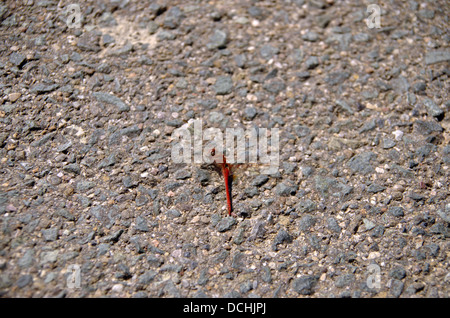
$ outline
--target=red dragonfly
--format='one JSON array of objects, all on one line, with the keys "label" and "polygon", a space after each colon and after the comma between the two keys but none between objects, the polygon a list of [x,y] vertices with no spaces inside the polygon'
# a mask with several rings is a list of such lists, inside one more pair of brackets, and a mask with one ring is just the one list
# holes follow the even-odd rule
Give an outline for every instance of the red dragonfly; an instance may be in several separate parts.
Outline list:
[{"label": "red dragonfly", "polygon": [[[234,215],[233,211],[232,196],[232,184],[236,176],[238,180],[242,178],[238,178],[242,174],[247,176],[241,180],[249,180],[248,176],[255,176],[261,173],[263,167],[269,167],[265,164],[235,163],[231,164],[227,162],[225,155],[222,154],[222,158],[216,161],[215,159],[213,162],[214,166],[218,172],[222,175],[224,181],[226,194],[227,206],[228,215]],[[216,149],[212,148],[210,153],[211,157],[216,157]]]},{"label": "red dragonfly", "polygon": [[[231,168],[230,164],[227,163],[225,155],[221,155],[223,156],[222,162],[217,164],[215,160],[214,162],[216,165],[220,165],[222,175],[224,179],[227,203],[227,208],[229,216],[231,216],[232,210],[231,191],[231,187],[230,187],[232,180],[232,176],[230,172]],[[214,157],[215,155],[215,149],[214,147],[211,151],[211,156]]]}]

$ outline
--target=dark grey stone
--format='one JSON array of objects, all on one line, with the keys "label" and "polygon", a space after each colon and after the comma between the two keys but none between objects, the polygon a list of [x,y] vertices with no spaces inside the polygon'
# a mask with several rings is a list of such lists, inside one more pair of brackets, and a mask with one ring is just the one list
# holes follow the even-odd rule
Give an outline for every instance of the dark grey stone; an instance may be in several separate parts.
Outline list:
[{"label": "dark grey stone", "polygon": [[233,88],[233,84],[232,79],[230,76],[219,76],[216,80],[216,81],[213,87],[217,95],[226,95],[231,93]]},{"label": "dark grey stone", "polygon": [[64,166],[63,169],[64,171],[69,172],[76,174],[80,174],[81,170],[80,166],[78,164],[74,163]]},{"label": "dark grey stone", "polygon": [[426,83],[422,81],[418,81],[420,82],[417,82],[412,85],[412,89],[414,93],[419,94],[425,91],[426,89]]},{"label": "dark grey stone", "polygon": [[307,241],[310,246],[314,249],[317,250],[321,250],[322,246],[321,244],[321,240],[318,236],[313,234],[309,234],[308,236],[307,234]]},{"label": "dark grey stone", "polygon": [[341,288],[349,286],[355,281],[355,277],[354,274],[349,273],[347,274],[343,274],[337,277],[335,281],[335,286],[339,288]]},{"label": "dark grey stone", "polygon": [[363,133],[369,131],[370,131],[376,128],[376,121],[374,120],[373,120],[366,122],[361,128],[358,133]]},{"label": "dark grey stone", "polygon": [[130,107],[124,103],[121,99],[115,96],[108,93],[100,92],[94,92],[93,95],[98,101],[102,102],[116,106],[119,112],[128,111],[130,110]]},{"label": "dark grey stone", "polygon": [[91,52],[99,52],[101,49],[100,44],[99,46],[100,40],[100,34],[97,32],[94,31],[90,32],[83,32],[81,36],[79,38],[77,42],[77,47],[82,50],[84,51]]},{"label": "dark grey stone", "polygon": [[393,207],[389,207],[388,212],[389,213],[394,216],[397,217],[403,217],[404,215],[404,209],[402,207],[396,206],[391,206]]},{"label": "dark grey stone", "polygon": [[120,129],[120,135],[123,136],[127,136],[131,138],[134,137],[139,136],[143,129],[138,127],[140,126],[134,125],[128,127]]},{"label": "dark grey stone", "polygon": [[291,243],[293,239],[291,235],[284,229],[282,229],[284,228],[280,229],[275,238],[273,244],[273,249],[276,250],[277,250],[279,244],[290,243]]},{"label": "dark grey stone", "polygon": [[285,182],[281,182],[275,187],[275,191],[276,195],[281,196],[286,196],[295,195],[298,189],[298,186],[295,184],[289,184]]},{"label": "dark grey stone", "polygon": [[246,66],[247,59],[245,55],[246,54],[238,54],[240,55],[236,55],[234,59],[235,62],[238,67],[243,68]]},{"label": "dark grey stone", "polygon": [[171,209],[167,211],[166,214],[168,217],[173,218],[180,217],[182,215],[180,211],[176,209]]},{"label": "dark grey stone", "polygon": [[163,26],[167,28],[173,29],[177,28],[185,17],[184,13],[183,13],[179,7],[175,6],[167,10],[166,14],[165,12],[165,17],[163,22]]},{"label": "dark grey stone", "polygon": [[225,47],[228,41],[228,34],[226,31],[222,30],[216,29],[211,36],[208,43],[207,44],[207,48],[210,49],[221,49]]},{"label": "dark grey stone", "polygon": [[250,16],[254,18],[259,20],[263,20],[265,16],[264,17],[264,12],[262,8],[256,6],[252,6],[247,10]]},{"label": "dark grey stone", "polygon": [[100,169],[112,166],[116,163],[116,154],[114,153],[112,153],[109,155],[100,162],[97,167]]},{"label": "dark grey stone", "polygon": [[191,178],[191,172],[185,169],[181,169],[175,172],[175,179],[179,180],[183,180]]},{"label": "dark grey stone", "polygon": [[393,139],[387,138],[383,138],[382,143],[382,148],[384,149],[388,149],[393,148],[396,144],[396,143]]},{"label": "dark grey stone", "polygon": [[138,207],[146,205],[149,201],[148,196],[145,194],[140,194],[136,196],[135,202]]},{"label": "dark grey stone", "polygon": [[404,287],[404,283],[401,281],[397,279],[393,279],[391,282],[390,288],[390,292],[392,295],[393,296],[397,298],[402,294]]},{"label": "dark grey stone", "polygon": [[60,231],[56,228],[52,228],[48,229],[45,229],[40,232],[43,234],[45,241],[56,241],[58,237],[58,231]]},{"label": "dark grey stone", "polygon": [[311,176],[314,172],[314,168],[313,168],[309,166],[305,166],[301,168],[303,175],[307,177]]},{"label": "dark grey stone", "polygon": [[420,201],[425,200],[426,197],[423,195],[415,192],[411,192],[408,194],[409,198],[410,198],[416,201]]},{"label": "dark grey stone", "polygon": [[133,176],[127,175],[122,178],[122,182],[125,187],[128,188],[133,188],[138,186],[138,183]]},{"label": "dark grey stone", "polygon": [[165,4],[162,4],[154,2],[148,6],[148,8],[152,14],[156,16],[160,15],[167,9]]},{"label": "dark grey stone", "polygon": [[353,36],[353,40],[356,42],[368,42],[370,39],[370,35],[366,33],[358,33]]},{"label": "dark grey stone", "polygon": [[279,52],[278,48],[268,44],[266,44],[262,46],[260,50],[260,55],[263,59],[268,60],[269,60]]},{"label": "dark grey stone", "polygon": [[208,121],[212,123],[218,123],[216,124],[222,123],[225,117],[223,113],[216,112],[212,112],[209,114]]},{"label": "dark grey stone", "polygon": [[438,50],[437,51],[427,52],[425,56],[425,64],[428,65],[429,65],[442,62],[450,61],[450,51]]},{"label": "dark grey stone", "polygon": [[302,81],[307,79],[310,78],[311,74],[310,72],[306,71],[300,71],[302,72],[297,72],[296,75],[301,81],[302,79]]},{"label": "dark grey stone", "polygon": [[325,82],[329,84],[330,85],[336,85],[344,83],[350,76],[350,73],[346,72],[334,72],[330,74],[325,78]]},{"label": "dark grey stone", "polygon": [[253,226],[250,232],[250,234],[248,240],[248,241],[252,241],[256,239],[257,238],[263,238],[266,233],[266,229],[265,228],[266,222],[265,222],[261,220],[257,220]]},{"label": "dark grey stone", "polygon": [[416,120],[413,125],[414,132],[425,136],[430,134],[434,132],[442,132],[443,128],[436,122],[432,121],[428,121]]},{"label": "dark grey stone", "polygon": [[32,275],[26,274],[25,275],[21,275],[18,279],[16,283],[17,287],[22,288],[23,288],[32,283],[33,282],[33,278]]},{"label": "dark grey stone", "polygon": [[90,208],[89,213],[93,216],[99,221],[101,225],[105,226],[107,228],[111,228],[112,226],[115,222],[118,216],[118,210],[117,206],[112,205],[114,206],[107,207],[99,205]]},{"label": "dark grey stone", "polygon": [[317,277],[310,275],[305,275],[301,277],[294,280],[292,284],[292,289],[296,292],[302,295],[309,295],[313,294],[314,290],[313,290],[316,285],[318,280]]},{"label": "dark grey stone", "polygon": [[376,193],[384,191],[386,188],[386,187],[379,185],[375,183],[373,183],[368,187],[367,188],[367,192],[372,193]]},{"label": "dark grey stone", "polygon": [[136,226],[135,226],[137,230],[144,232],[149,232],[150,229],[149,228],[147,224],[147,222],[145,218],[141,216],[138,216],[136,219]]},{"label": "dark grey stone", "polygon": [[156,276],[157,274],[157,272],[152,270],[148,270],[138,277],[138,283],[140,284],[147,285],[151,283]]},{"label": "dark grey stone", "polygon": [[277,79],[273,79],[275,80],[272,80],[263,84],[263,88],[267,91],[274,94],[277,94],[282,91],[285,90],[286,86],[286,84],[282,81]]},{"label": "dark grey stone", "polygon": [[24,65],[26,61],[26,57],[20,53],[14,52],[10,55],[9,60],[13,65],[14,65],[20,68]]},{"label": "dark grey stone", "polygon": [[133,235],[135,236],[130,237],[129,241],[132,245],[136,251],[136,252],[140,254],[145,252],[145,250],[138,236],[137,235]]},{"label": "dark grey stone", "polygon": [[[317,24],[322,28],[326,28],[332,20],[332,17],[326,14],[322,14],[324,15],[317,16],[316,19]],[[295,1],[296,3],[301,2],[305,2],[302,0],[300,1]]]},{"label": "dark grey stone", "polygon": [[313,227],[316,222],[316,218],[308,214],[306,215],[305,215],[300,218],[298,229],[303,232],[309,231],[311,227]]},{"label": "dark grey stone", "polygon": [[376,224],[370,220],[366,218],[363,218],[362,220],[366,231],[373,230],[371,229],[375,228]]},{"label": "dark grey stone", "polygon": [[148,261],[149,265],[156,267],[160,267],[163,262],[162,260],[153,255],[149,255],[147,258],[147,263]]},{"label": "dark grey stone", "polygon": [[128,43],[123,46],[113,51],[109,52],[109,55],[114,55],[116,56],[125,55],[129,53],[134,50],[134,46],[130,43]]},{"label": "dark grey stone", "polygon": [[55,213],[60,216],[61,216],[70,221],[74,221],[75,220],[75,216],[68,210],[63,208],[64,209],[60,209]]},{"label": "dark grey stone", "polygon": [[108,34],[103,34],[101,39],[104,46],[109,46],[111,44],[116,43],[115,38]]},{"label": "dark grey stone", "polygon": [[315,185],[316,189],[322,197],[327,198],[330,196],[334,196],[342,199],[349,195],[349,194],[353,192],[353,187],[338,181],[338,179],[326,177],[319,175],[315,177]]},{"label": "dark grey stone", "polygon": [[251,183],[253,186],[260,187],[266,183],[269,179],[270,178],[266,175],[258,175],[253,179]]},{"label": "dark grey stone", "polygon": [[57,84],[49,84],[39,83],[30,88],[30,92],[33,93],[39,94],[43,94],[51,92],[57,89],[60,86]]},{"label": "dark grey stone", "polygon": [[439,253],[440,250],[440,246],[438,244],[434,243],[430,243],[430,244],[425,245],[422,247],[426,250],[426,254],[432,257],[437,257]]},{"label": "dark grey stone", "polygon": [[438,209],[437,212],[438,215],[445,221],[449,223],[450,223],[450,203],[446,203],[448,204],[443,205],[443,207]]},{"label": "dark grey stone", "polygon": [[253,107],[245,107],[243,115],[244,119],[249,121],[254,119],[255,118],[257,114],[257,110]]},{"label": "dark grey stone", "polygon": [[119,263],[117,266],[117,270],[114,276],[118,279],[128,280],[129,279],[133,276],[132,275],[128,266],[122,263]]},{"label": "dark grey stone", "polygon": [[207,269],[203,269],[200,273],[197,283],[198,285],[203,286],[208,282],[209,278],[208,270]]},{"label": "dark grey stone", "polygon": [[389,276],[395,279],[401,280],[405,278],[406,276],[406,271],[403,267],[399,266],[396,267],[390,271]]},{"label": "dark grey stone", "polygon": [[205,185],[210,181],[210,177],[211,177],[209,172],[203,169],[198,169],[196,172],[196,177],[199,182],[203,185]]},{"label": "dark grey stone", "polygon": [[31,266],[35,261],[34,256],[34,251],[30,249],[26,251],[23,256],[19,259],[17,264],[22,268],[27,268]]},{"label": "dark grey stone", "polygon": [[111,234],[106,236],[102,238],[102,242],[107,243],[114,243],[118,242],[118,241],[120,237],[124,231],[123,229],[119,229]]},{"label": "dark grey stone", "polygon": [[320,63],[318,57],[314,56],[310,56],[312,57],[308,57],[305,61],[305,64],[306,68],[310,70],[316,68]]},{"label": "dark grey stone", "polygon": [[310,135],[311,131],[309,127],[302,125],[295,125],[294,128],[295,133],[300,137],[305,137],[309,135]]},{"label": "dark grey stone", "polygon": [[161,30],[157,33],[157,37],[159,41],[175,40],[174,39],[176,38],[175,34],[169,31],[165,30]]},{"label": "dark grey stone", "polygon": [[423,19],[433,19],[435,15],[435,11],[431,9],[422,9],[417,12],[417,14],[418,16]]},{"label": "dark grey stone", "polygon": [[363,153],[356,155],[350,159],[347,163],[347,166],[355,172],[361,173],[365,175],[374,172],[374,170],[371,164],[372,161],[376,160],[377,156],[375,153],[371,152],[363,152]]},{"label": "dark grey stone", "polygon": [[229,217],[222,218],[217,224],[216,229],[220,232],[224,232],[231,229],[234,224],[236,224],[236,220],[234,217],[228,216]]},{"label": "dark grey stone", "polygon": [[338,99],[335,101],[336,105],[340,106],[342,109],[346,111],[350,114],[354,114],[354,110],[352,108],[348,103],[347,101],[340,99]]},{"label": "dark grey stone", "polygon": [[382,80],[377,80],[375,83],[375,84],[379,89],[379,90],[383,92],[388,92],[386,91],[392,90],[392,86],[387,82]]},{"label": "dark grey stone", "polygon": [[39,139],[31,143],[31,146],[34,147],[40,147],[47,143],[50,140],[54,137],[56,133],[55,132],[51,132],[46,134]]},{"label": "dark grey stone", "polygon": [[317,208],[317,203],[309,199],[305,199],[307,200],[302,200],[298,202],[295,207],[296,208],[296,212],[301,213],[307,213],[314,212]]},{"label": "dark grey stone", "polygon": [[336,233],[340,233],[342,229],[341,228],[335,218],[331,217],[327,218],[327,228]]},{"label": "dark grey stone", "polygon": [[272,277],[270,268],[266,266],[263,266],[261,269],[261,278],[264,282],[269,283],[273,282],[272,281]]},{"label": "dark grey stone", "polygon": [[258,191],[257,187],[251,186],[253,187],[248,187],[244,189],[244,192],[247,197],[251,198],[257,195],[258,195],[259,191]]},{"label": "dark grey stone", "polygon": [[319,36],[316,32],[312,31],[309,31],[302,35],[302,39],[306,41],[312,42],[316,42],[319,38]]},{"label": "dark grey stone", "polygon": [[295,171],[297,169],[297,165],[296,163],[286,162],[282,162],[282,169],[284,170],[284,174],[288,175],[292,175]]},{"label": "dark grey stone", "polygon": [[79,192],[85,192],[95,187],[95,183],[90,181],[82,180],[78,182],[76,186],[76,190]]},{"label": "dark grey stone", "polygon": [[444,113],[444,112],[432,99],[428,98],[424,98],[423,103],[425,106],[429,115],[435,117],[441,117]]},{"label": "dark grey stone", "polygon": [[205,108],[209,110],[216,108],[218,105],[218,100],[216,99],[200,99],[196,102]]},{"label": "dark grey stone", "polygon": [[420,147],[415,150],[415,154],[417,155],[419,161],[421,162],[431,153],[436,151],[437,147],[434,145],[430,143],[426,143],[426,144]]},{"label": "dark grey stone", "polygon": [[447,238],[450,237],[450,231],[448,225],[440,222],[431,226],[429,230],[431,232],[429,233],[435,234],[442,235]]},{"label": "dark grey stone", "polygon": [[240,293],[244,294],[248,292],[253,289],[253,283],[252,281],[248,281],[243,283],[242,283],[239,288]]},{"label": "dark grey stone", "polygon": [[232,258],[231,267],[232,268],[239,271],[243,270],[245,267],[245,256],[242,252],[238,251],[236,251]]},{"label": "dark grey stone", "polygon": [[372,230],[371,235],[373,237],[379,237],[383,236],[385,227],[382,225],[378,225]]}]

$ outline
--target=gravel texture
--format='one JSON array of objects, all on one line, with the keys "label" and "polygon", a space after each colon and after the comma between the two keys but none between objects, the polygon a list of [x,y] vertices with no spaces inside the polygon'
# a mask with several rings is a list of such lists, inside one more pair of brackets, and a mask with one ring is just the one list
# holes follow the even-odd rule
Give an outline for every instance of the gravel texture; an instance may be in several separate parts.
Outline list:
[{"label": "gravel texture", "polygon": [[[365,22],[368,1],[298,0],[274,1],[154,1],[120,0],[80,1],[81,28],[69,28],[67,7],[76,1],[29,0],[7,1],[0,3],[0,296],[9,297],[448,297],[450,288],[449,255],[450,89],[449,6],[447,1],[384,1],[381,6],[381,28],[369,29]],[[248,175],[233,181],[232,194],[236,216],[227,216],[224,185],[220,176],[198,165],[174,164],[171,158],[172,132],[193,119],[202,119],[204,127],[280,128],[280,170],[274,175]]]}]

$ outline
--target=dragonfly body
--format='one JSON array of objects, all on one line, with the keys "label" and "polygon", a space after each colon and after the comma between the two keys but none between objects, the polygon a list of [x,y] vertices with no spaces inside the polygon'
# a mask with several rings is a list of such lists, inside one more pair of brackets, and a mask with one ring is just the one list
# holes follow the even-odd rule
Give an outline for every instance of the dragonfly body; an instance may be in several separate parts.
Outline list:
[{"label": "dragonfly body", "polygon": [[[224,178],[226,195],[227,202],[227,206],[228,214],[231,215],[232,209],[230,182],[230,171],[229,164],[227,164],[225,156],[223,154],[223,159],[221,163],[220,162],[221,170],[222,174]],[[211,149],[211,156],[215,157],[215,149]]]}]

